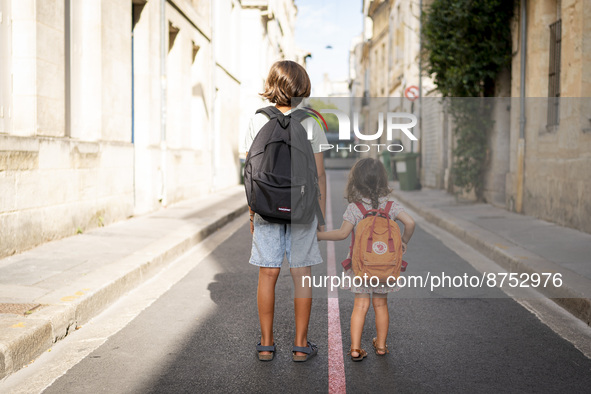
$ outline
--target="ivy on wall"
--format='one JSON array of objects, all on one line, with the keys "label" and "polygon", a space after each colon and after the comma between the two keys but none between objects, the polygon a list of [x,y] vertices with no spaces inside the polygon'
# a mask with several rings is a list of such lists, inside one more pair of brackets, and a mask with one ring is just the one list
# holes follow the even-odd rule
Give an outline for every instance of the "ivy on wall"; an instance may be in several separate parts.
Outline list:
[{"label": "ivy on wall", "polygon": [[[423,59],[425,60],[427,73],[431,75],[438,91],[445,97],[480,97],[493,96],[496,77],[501,69],[510,65],[511,57],[511,37],[510,22],[513,15],[515,5],[513,0],[434,0],[423,14]],[[467,191],[475,190],[480,198],[483,184],[482,176],[485,165],[487,134],[493,124],[485,100],[450,99],[450,112],[454,121],[454,132],[456,139],[452,176],[455,185]]]}]

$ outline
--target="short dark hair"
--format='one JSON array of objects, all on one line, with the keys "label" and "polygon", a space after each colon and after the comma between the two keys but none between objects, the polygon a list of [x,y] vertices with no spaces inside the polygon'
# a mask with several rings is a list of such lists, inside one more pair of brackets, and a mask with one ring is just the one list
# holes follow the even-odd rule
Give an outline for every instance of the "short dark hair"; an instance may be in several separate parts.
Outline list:
[{"label": "short dark hair", "polygon": [[310,96],[311,86],[309,77],[305,69],[299,64],[293,61],[284,60],[276,62],[272,65],[265,83],[264,90],[260,95],[272,103],[282,106],[294,106],[299,104],[302,100],[291,100]]}]

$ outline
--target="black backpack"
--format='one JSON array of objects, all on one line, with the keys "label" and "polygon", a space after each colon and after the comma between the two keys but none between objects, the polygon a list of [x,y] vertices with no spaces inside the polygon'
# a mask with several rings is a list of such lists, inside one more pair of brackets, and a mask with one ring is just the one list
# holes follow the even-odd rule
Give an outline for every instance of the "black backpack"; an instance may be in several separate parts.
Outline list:
[{"label": "black backpack", "polygon": [[323,226],[324,222],[319,203],[320,192],[318,185],[317,170],[313,151],[301,121],[310,116],[305,111],[296,110],[286,116],[272,105],[255,111],[267,115],[269,120],[256,135],[249,150],[244,169],[244,181],[248,205],[265,220],[274,223],[311,223],[317,215],[319,224]]}]

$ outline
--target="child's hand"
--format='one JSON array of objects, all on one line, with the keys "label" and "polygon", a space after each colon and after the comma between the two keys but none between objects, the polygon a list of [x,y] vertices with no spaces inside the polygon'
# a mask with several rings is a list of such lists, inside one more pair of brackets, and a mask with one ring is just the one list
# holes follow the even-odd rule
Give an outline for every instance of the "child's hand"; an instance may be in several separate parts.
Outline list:
[{"label": "child's hand", "polygon": [[321,233],[325,231],[325,230],[324,226],[319,226],[317,230],[317,241],[322,241],[322,240],[319,235]]},{"label": "child's hand", "polygon": [[407,244],[403,242],[401,243],[402,247],[403,255],[405,254],[407,249]]}]

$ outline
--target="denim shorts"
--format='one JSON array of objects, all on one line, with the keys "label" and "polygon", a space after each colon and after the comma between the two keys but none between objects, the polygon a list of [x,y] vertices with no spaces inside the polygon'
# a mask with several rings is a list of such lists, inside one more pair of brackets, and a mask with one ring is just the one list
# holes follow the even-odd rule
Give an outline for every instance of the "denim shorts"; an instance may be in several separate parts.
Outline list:
[{"label": "denim shorts", "polygon": [[322,259],[319,249],[317,239],[317,217],[311,224],[280,224],[267,222],[256,213],[253,220],[254,224],[254,230],[250,262],[250,264],[261,267],[277,268],[281,267],[285,256],[286,256],[291,268],[297,268],[310,266],[322,263]]}]

